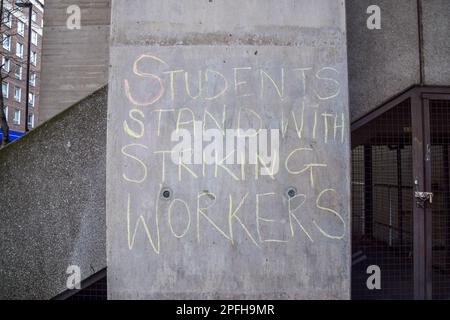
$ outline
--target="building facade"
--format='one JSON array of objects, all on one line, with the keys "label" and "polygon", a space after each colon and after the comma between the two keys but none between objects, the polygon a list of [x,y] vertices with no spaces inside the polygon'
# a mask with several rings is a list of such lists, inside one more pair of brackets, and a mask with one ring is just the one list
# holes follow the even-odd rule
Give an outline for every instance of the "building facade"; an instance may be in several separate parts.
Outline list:
[{"label": "building facade", "polygon": [[[2,56],[2,92],[4,99],[4,103],[5,113],[10,130],[10,139],[13,140],[24,133],[27,124],[29,129],[35,128],[39,121],[41,53],[43,29],[44,1],[31,0],[32,7],[30,65],[30,84],[28,97],[26,97],[27,85],[28,25],[28,7],[20,7],[14,1],[4,0],[3,5],[3,23],[1,28],[3,43],[1,48]],[[29,107],[27,116],[26,107],[26,99],[28,99]]]}]

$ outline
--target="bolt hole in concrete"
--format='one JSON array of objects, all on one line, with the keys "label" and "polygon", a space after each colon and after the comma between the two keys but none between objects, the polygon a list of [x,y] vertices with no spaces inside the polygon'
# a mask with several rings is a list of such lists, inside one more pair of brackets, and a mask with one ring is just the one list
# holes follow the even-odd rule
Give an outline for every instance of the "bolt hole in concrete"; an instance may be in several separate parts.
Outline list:
[{"label": "bolt hole in concrete", "polygon": [[286,192],[288,198],[294,198],[297,194],[297,189],[294,187],[289,187]]},{"label": "bolt hole in concrete", "polygon": [[170,200],[172,196],[172,191],[168,188],[164,188],[161,192],[161,194],[162,198],[166,200]]}]

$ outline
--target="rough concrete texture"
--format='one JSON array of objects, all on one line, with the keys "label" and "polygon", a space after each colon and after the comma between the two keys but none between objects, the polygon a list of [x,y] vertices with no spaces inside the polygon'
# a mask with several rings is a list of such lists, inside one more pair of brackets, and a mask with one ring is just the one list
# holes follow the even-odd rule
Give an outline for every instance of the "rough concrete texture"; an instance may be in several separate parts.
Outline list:
[{"label": "rough concrete texture", "polygon": [[446,0],[422,0],[422,14],[423,36],[424,73],[424,82],[428,85],[450,85],[450,1]]},{"label": "rough concrete texture", "polygon": [[[111,0],[46,0],[45,5],[45,30],[43,38],[42,57],[40,121],[45,121],[107,84],[108,78],[109,44]],[[81,29],[70,29],[66,26],[73,20],[73,11],[76,7],[80,8]]]},{"label": "rough concrete texture", "polygon": [[[119,0],[113,2],[110,84],[108,109],[107,194],[107,229],[108,293],[110,298],[129,299],[197,298],[288,299],[348,299],[350,295],[350,180],[348,97],[344,1],[328,0],[193,1]],[[181,166],[157,152],[172,150],[171,134],[182,127],[192,134],[201,133],[203,129],[272,129],[281,131],[279,152],[272,152],[271,169],[279,159],[279,170],[264,176],[255,164],[217,166],[224,157],[217,157],[215,164],[188,164]],[[200,122],[200,129],[193,129],[193,119]],[[224,140],[219,131],[218,141]]]},{"label": "rough concrete texture", "polygon": [[[380,0],[376,1],[368,0],[346,0],[347,14],[348,53],[349,75],[350,111],[352,120],[356,120],[394,96],[413,85],[420,83],[419,37],[418,33],[417,0]],[[366,27],[369,16],[366,12],[369,5],[378,5],[381,10],[381,30],[370,30]]]},{"label": "rough concrete texture", "polygon": [[81,269],[82,280],[105,267],[105,168],[106,136],[106,109],[107,89],[104,88],[40,126],[25,136],[0,151],[0,299],[49,299],[66,290],[67,270],[69,265],[78,265]]}]

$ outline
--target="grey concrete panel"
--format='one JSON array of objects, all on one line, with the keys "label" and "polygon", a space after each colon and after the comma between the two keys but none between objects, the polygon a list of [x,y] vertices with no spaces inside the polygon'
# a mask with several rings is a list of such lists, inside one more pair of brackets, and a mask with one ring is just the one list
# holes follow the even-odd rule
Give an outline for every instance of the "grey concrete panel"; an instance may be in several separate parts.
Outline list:
[{"label": "grey concrete panel", "polygon": [[[417,17],[417,0],[379,0],[375,1],[367,0],[346,0],[347,14],[348,55],[349,73],[350,111],[352,120],[358,119],[391,98],[413,85],[420,83],[420,66],[419,41]],[[369,16],[366,12],[369,5],[378,5],[381,10],[381,30],[370,30],[366,27]]]},{"label": "grey concrete panel", "polygon": [[424,82],[428,85],[450,85],[450,2],[445,0],[422,0],[422,7],[423,42],[424,66]]},{"label": "grey concrete panel", "polygon": [[70,265],[80,266],[82,280],[106,267],[105,228],[105,197],[106,111],[107,89],[104,88],[31,132],[0,151],[0,286],[0,299],[49,299],[66,290],[66,282],[69,276],[66,272]]},{"label": "grey concrete panel", "polygon": [[[110,298],[128,299],[197,298],[287,298],[348,299],[350,295],[350,181],[348,97],[344,2],[332,0],[310,1],[229,1],[225,3],[217,1],[133,1],[113,1],[111,62],[108,112],[107,185],[107,233],[108,293]],[[184,128],[193,135],[204,129],[219,128],[225,130],[243,128],[280,130],[279,170],[271,175],[261,175],[261,166],[232,164],[222,165],[206,163],[179,165],[159,152],[171,152],[174,146],[170,134]],[[193,129],[192,121],[200,121],[200,129]]]},{"label": "grey concrete panel", "polygon": [[[43,37],[41,85],[40,123],[45,121],[107,84],[108,77],[110,19],[110,0],[48,0],[45,4],[45,29]],[[67,9],[74,5],[80,7],[81,29],[70,30],[67,26],[67,22],[71,15],[67,13]]]}]

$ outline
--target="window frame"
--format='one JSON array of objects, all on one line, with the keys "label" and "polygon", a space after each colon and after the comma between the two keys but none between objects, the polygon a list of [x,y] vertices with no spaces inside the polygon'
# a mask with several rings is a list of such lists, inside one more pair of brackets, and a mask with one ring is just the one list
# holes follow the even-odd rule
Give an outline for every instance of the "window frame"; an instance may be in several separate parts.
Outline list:
[{"label": "window frame", "polygon": [[32,65],[37,66],[37,52],[35,51],[31,51],[31,54],[30,61]]},{"label": "window frame", "polygon": [[[8,99],[9,95],[9,82],[5,81],[3,81],[2,84],[2,93],[4,98]],[[3,94],[3,84],[6,84],[6,95]]]},{"label": "window frame", "polygon": [[[15,76],[18,80],[22,80],[23,72],[23,67],[19,64],[15,64],[14,74]],[[16,72],[18,67],[19,69],[20,67],[20,74],[17,74]]]},{"label": "window frame", "polygon": [[[23,58],[24,46],[22,43],[18,42],[16,44],[16,53],[15,53],[19,58]],[[18,48],[21,48],[20,54],[18,54]]]},{"label": "window frame", "polygon": [[[29,128],[34,128],[34,115],[33,113],[29,113],[28,116],[27,123]],[[31,116],[31,123],[30,121],[29,117],[30,118]]]},{"label": "window frame", "polygon": [[30,107],[34,107],[35,105],[35,94],[33,92],[29,92],[28,101]]},{"label": "window frame", "polygon": [[[11,49],[11,36],[7,34],[3,34],[2,40],[3,44],[3,48],[8,51],[12,50]],[[5,38],[9,40],[7,41],[8,45],[6,46]]]},{"label": "window frame", "polygon": [[[18,86],[14,86],[14,99],[15,101],[20,103],[21,102],[22,92],[22,88]],[[16,93],[16,89],[20,90],[17,92],[19,92],[18,99],[17,98]]]},{"label": "window frame", "polygon": [[[22,20],[18,19],[17,22],[17,34],[21,36],[22,37],[26,36],[25,35],[25,24]],[[19,28],[20,25],[23,28]]]},{"label": "window frame", "polygon": [[38,44],[38,33],[34,30],[32,30],[31,35],[31,39],[32,45],[33,43],[36,47]]},{"label": "window frame", "polygon": [[[13,116],[13,124],[16,125],[20,125],[21,123],[21,110],[19,109],[14,109]],[[16,119],[16,114],[18,114],[18,119]]]},{"label": "window frame", "polygon": [[[10,59],[4,56],[2,58],[2,70],[8,73],[10,72],[10,61],[11,63]],[[7,68],[4,67],[7,66]]]},{"label": "window frame", "polygon": [[37,75],[35,71],[30,71],[30,85],[34,87],[36,86],[36,81]]},{"label": "window frame", "polygon": [[13,27],[12,26],[12,14],[9,10],[5,9],[4,16],[5,14],[4,20],[5,18],[4,22],[4,26],[5,25],[9,28]]}]

